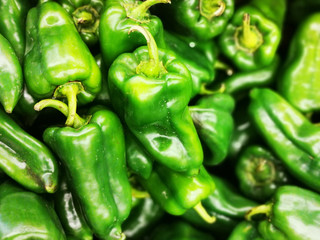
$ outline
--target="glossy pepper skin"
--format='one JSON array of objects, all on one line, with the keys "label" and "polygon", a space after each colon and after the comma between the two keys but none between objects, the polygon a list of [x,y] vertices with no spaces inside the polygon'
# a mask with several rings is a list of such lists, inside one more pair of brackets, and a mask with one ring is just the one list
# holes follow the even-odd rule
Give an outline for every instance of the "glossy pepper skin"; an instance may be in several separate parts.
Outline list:
[{"label": "glossy pepper skin", "polygon": [[63,8],[57,2],[45,2],[30,10],[27,17],[26,30],[26,41],[27,41],[24,65],[25,80],[29,91],[32,96],[38,99],[51,98],[56,87],[69,82],[81,82],[84,90],[80,92],[78,96],[81,103],[87,103],[93,100],[95,96],[101,89],[101,74],[94,58],[85,44],[82,40],[73,23],[71,18]]},{"label": "glossy pepper skin", "polygon": [[[194,123],[198,133],[204,149],[204,165],[215,165],[219,164],[226,158],[231,141],[234,125],[232,114],[235,104],[234,99],[228,94],[221,93],[217,93],[212,95],[202,97],[196,102],[194,106],[189,107],[192,119]],[[206,148],[209,151],[205,151]]]},{"label": "glossy pepper skin", "polygon": [[315,240],[319,238],[320,231],[318,222],[320,215],[320,196],[315,192],[295,186],[290,186],[289,185],[278,188],[271,201],[263,205],[258,206],[250,210],[246,216],[246,219],[251,220],[257,214],[263,214],[266,216],[266,220],[258,222],[258,228],[259,232],[263,238],[274,240],[284,239],[297,240]]},{"label": "glossy pepper skin", "polygon": [[25,239],[33,239],[46,240],[48,239],[67,240],[58,218],[52,206],[41,196],[32,192],[27,191],[21,188],[11,181],[6,181],[0,185],[0,238],[8,240]]},{"label": "glossy pepper skin", "polygon": [[[204,54],[203,50],[198,47],[190,47],[188,39],[184,40],[182,39],[183,37],[171,32],[165,31],[164,33],[164,37],[167,48],[173,51],[186,67],[187,67],[191,74],[192,80],[192,97],[200,93],[201,94],[204,89],[205,85],[210,84],[214,80],[215,74],[214,63],[208,60],[208,56]],[[213,47],[210,49],[213,50]]]},{"label": "glossy pepper skin", "polygon": [[7,175],[28,189],[35,192],[40,193],[46,192],[51,193],[55,192],[58,186],[58,166],[55,158],[49,149],[41,142],[26,132],[5,113],[0,109],[0,130],[1,134],[0,145],[0,157],[1,155],[0,167]]},{"label": "glossy pepper skin", "polygon": [[289,177],[282,163],[276,158],[273,155],[269,150],[263,147],[257,145],[253,145],[247,147],[241,154],[236,164],[235,169],[236,174],[239,184],[240,189],[246,196],[250,198],[260,202],[264,202],[268,200],[274,193],[279,186],[289,184]]},{"label": "glossy pepper skin", "polygon": [[29,0],[31,1],[19,0],[0,0],[0,33],[9,41],[15,52],[15,53],[19,60],[22,65],[25,52],[26,41],[25,38],[25,23],[28,11],[33,6],[35,1]]},{"label": "glossy pepper skin", "polygon": [[68,13],[73,19],[73,21],[80,35],[83,40],[88,46],[92,46],[96,44],[99,40],[99,32],[100,16],[102,12],[104,5],[104,0],[60,0],[58,1],[61,5]]},{"label": "glossy pepper skin", "polygon": [[121,232],[121,224],[129,215],[131,208],[131,189],[126,170],[124,138],[122,126],[117,116],[109,110],[98,107],[91,109],[92,115],[88,124],[83,125],[79,128],[67,127],[51,127],[46,130],[43,135],[44,140],[54,151],[59,157],[62,162],[67,174],[67,178],[71,185],[72,192],[79,203],[89,225],[93,232],[98,238],[105,239],[123,239],[123,235]]},{"label": "glossy pepper skin", "polygon": [[214,240],[213,235],[212,237],[209,233],[203,232],[195,228],[189,224],[180,220],[172,223],[162,224],[157,227],[152,233],[150,239],[153,240],[161,240],[165,239],[178,240],[210,240]]},{"label": "glossy pepper skin", "polygon": [[[193,208],[197,209],[203,199],[207,198],[215,189],[215,184],[210,176],[203,166],[200,169],[198,175],[192,177],[183,175],[183,174],[175,172],[159,164],[155,164],[151,175],[148,179],[138,178],[144,188],[149,192],[151,197],[168,213],[174,215],[181,215],[189,209]],[[201,212],[197,211],[200,215]]]},{"label": "glossy pepper skin", "polygon": [[295,178],[317,191],[320,191],[320,186],[319,182],[320,174],[320,161],[319,157],[320,151],[319,141],[320,137],[320,128],[314,125],[277,93],[270,89],[260,89],[256,88],[250,92],[251,102],[249,106],[249,113],[259,133],[286,168]]},{"label": "glossy pepper skin", "polygon": [[103,59],[108,68],[116,58],[122,53],[134,51],[137,47],[145,45],[146,41],[144,37],[138,33],[132,33],[128,38],[128,32],[132,26],[140,25],[147,29],[154,37],[159,47],[164,48],[165,46],[163,31],[163,26],[161,21],[157,16],[149,14],[148,8],[154,4],[159,3],[168,3],[168,0],[148,0],[144,2],[131,0],[108,0],[106,2],[104,10],[101,16],[100,29],[100,46]]},{"label": "glossy pepper skin", "polygon": [[302,112],[306,113],[320,110],[320,98],[318,93],[320,88],[320,85],[318,80],[320,76],[320,60],[319,62],[320,55],[319,51],[320,45],[320,13],[311,15],[303,21],[294,35],[291,41],[289,52],[284,69],[284,71],[278,81],[279,93],[291,103],[296,108]]},{"label": "glossy pepper skin", "polygon": [[186,36],[191,35],[200,40],[209,40],[221,34],[224,30],[229,20],[232,16],[234,12],[234,0],[188,0],[184,1],[176,0],[172,0],[170,5],[162,5],[154,12],[160,16],[164,23],[165,27]]},{"label": "glossy pepper skin", "polygon": [[71,191],[70,187],[68,183],[65,175],[60,176],[60,182],[59,187],[57,191],[54,195],[54,204],[55,210],[59,218],[64,230],[68,240],[70,239],[87,240],[93,240],[93,234],[86,221],[80,206],[78,202],[74,197]]},{"label": "glossy pepper skin", "polygon": [[264,240],[258,232],[256,224],[246,221],[242,221],[235,227],[230,235],[227,240]]},{"label": "glossy pepper skin", "polygon": [[23,82],[23,75],[21,66],[17,57],[14,50],[6,38],[0,34],[0,101],[6,112],[11,113],[16,105],[22,92]]},{"label": "glossy pepper skin", "polygon": [[265,1],[253,0],[247,5],[240,7],[234,14],[232,19],[219,39],[219,45],[222,53],[236,66],[238,70],[245,71],[251,71],[270,65],[275,57],[278,46],[281,39],[282,24],[284,17],[286,6],[285,0],[269,0]]},{"label": "glossy pepper skin", "polygon": [[125,122],[130,130],[156,161],[168,167],[173,170],[191,175],[197,174],[199,168],[203,160],[203,153],[200,141],[190,115],[188,105],[191,96],[192,84],[189,71],[175,55],[175,54],[167,50],[160,49],[155,52],[159,55],[159,60],[161,68],[160,73],[153,75],[153,69],[148,67],[145,74],[141,68],[142,65],[150,60],[149,51],[147,47],[140,47],[132,53],[126,53],[119,56],[113,63],[109,70],[108,77],[108,81],[113,107]]},{"label": "glossy pepper skin", "polygon": [[232,230],[243,218],[247,211],[256,206],[258,204],[249,199],[244,197],[238,192],[235,189],[230,183],[222,178],[215,176],[211,175],[211,177],[215,183],[216,189],[207,198],[202,200],[202,203],[207,212],[211,215],[216,217],[216,222],[212,224],[209,224],[199,217],[194,210],[188,210],[182,217],[186,220],[199,228],[202,228],[208,230],[216,235],[221,237],[221,239],[226,239],[229,234]]}]

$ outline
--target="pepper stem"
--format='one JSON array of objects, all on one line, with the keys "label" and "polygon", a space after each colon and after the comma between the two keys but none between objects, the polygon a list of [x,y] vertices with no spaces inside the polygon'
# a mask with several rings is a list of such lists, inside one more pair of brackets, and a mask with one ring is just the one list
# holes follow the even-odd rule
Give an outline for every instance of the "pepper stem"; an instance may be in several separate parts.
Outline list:
[{"label": "pepper stem", "polygon": [[206,84],[202,84],[200,89],[200,93],[198,94],[203,95],[211,95],[219,93],[223,93],[226,89],[225,86],[226,85],[222,83],[219,89],[215,90],[211,90],[206,88]]},{"label": "pepper stem", "polygon": [[256,26],[252,25],[250,25],[250,15],[246,12],[243,17],[243,19],[242,26],[237,28],[235,36],[236,40],[236,42],[239,48],[249,52],[251,53],[254,52],[262,45],[263,41],[263,37],[259,30],[258,30]]},{"label": "pepper stem", "polygon": [[100,16],[96,9],[90,6],[91,5],[86,5],[76,9],[72,14],[74,22],[77,28],[78,32],[90,32],[94,33],[98,30],[100,20]]},{"label": "pepper stem", "polygon": [[[67,117],[69,114],[69,110],[67,105],[61,101],[54,99],[44,99],[34,105],[34,109],[37,111],[40,111],[45,108],[50,107],[51,107],[58,110],[59,111],[64,115]],[[75,114],[74,119],[73,127],[76,128],[78,128],[86,124],[87,123],[87,119],[85,119],[81,118],[78,114]]]},{"label": "pepper stem", "polygon": [[200,201],[194,208],[194,209],[204,221],[210,224],[214,223],[216,221],[216,217],[214,216],[210,216],[206,210],[201,203]]},{"label": "pepper stem", "polygon": [[132,197],[141,199],[144,198],[148,198],[150,197],[149,193],[145,191],[141,191],[137,189],[133,188],[132,189]]},{"label": "pepper stem", "polygon": [[135,6],[127,11],[127,17],[140,21],[144,19],[146,15],[149,8],[154,5],[160,3],[171,3],[171,1],[169,0],[146,0],[140,4]]},{"label": "pepper stem", "polygon": [[133,26],[132,26],[128,33],[133,33],[131,32],[137,31],[144,35],[146,39],[148,48],[149,56],[149,61],[143,61],[137,66],[136,71],[137,74],[141,74],[141,73],[147,76],[148,77],[157,77],[162,73],[160,72],[165,71],[164,66],[163,68],[162,62],[159,62],[158,48],[154,39],[150,32],[145,29],[144,27],[137,25]]},{"label": "pepper stem", "polygon": [[218,70],[224,70],[228,76],[229,76],[233,75],[234,71],[232,68],[232,67],[225,63],[219,60],[216,60],[215,65],[214,63],[214,68]]},{"label": "pepper stem", "polygon": [[200,14],[204,17],[211,21],[212,18],[220,16],[224,13],[226,6],[225,2],[221,0],[200,0],[199,2],[199,6]]},{"label": "pepper stem", "polygon": [[83,91],[83,87],[81,83],[79,82],[68,82],[67,84],[61,85],[57,87],[54,93],[54,98],[65,97],[67,98],[68,102],[68,114],[67,119],[65,124],[68,126],[73,126],[76,113],[77,105],[77,94]]},{"label": "pepper stem", "polygon": [[252,220],[252,216],[256,215],[257,214],[264,214],[268,217],[270,216],[272,208],[272,203],[268,203],[270,204],[259,205],[261,206],[254,207],[251,209],[246,213],[245,218],[246,220],[250,221]]}]

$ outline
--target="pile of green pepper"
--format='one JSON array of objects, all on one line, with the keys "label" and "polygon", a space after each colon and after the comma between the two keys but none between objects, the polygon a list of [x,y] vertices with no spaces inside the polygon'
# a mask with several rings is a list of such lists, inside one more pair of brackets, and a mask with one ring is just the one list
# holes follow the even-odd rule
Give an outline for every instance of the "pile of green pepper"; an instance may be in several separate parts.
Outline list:
[{"label": "pile of green pepper", "polygon": [[87,240],[99,239],[110,240],[293,240],[318,240],[320,233],[320,96],[320,1],[282,0],[19,0],[0,0],[0,239]]}]

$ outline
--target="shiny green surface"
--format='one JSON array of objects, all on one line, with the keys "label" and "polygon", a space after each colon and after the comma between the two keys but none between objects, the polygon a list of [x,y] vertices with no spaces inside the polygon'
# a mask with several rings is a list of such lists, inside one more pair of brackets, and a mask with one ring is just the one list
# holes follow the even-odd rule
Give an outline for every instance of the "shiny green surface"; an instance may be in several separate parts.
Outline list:
[{"label": "shiny green surface", "polygon": [[52,97],[53,92],[57,86],[73,81],[80,81],[85,89],[78,96],[80,103],[86,103],[92,101],[101,88],[101,74],[99,68],[89,50],[82,40],[75,27],[70,16],[67,13],[58,3],[49,1],[41,4],[36,7],[31,9],[28,14],[26,28],[26,36],[27,42],[24,65],[25,80],[29,91],[31,95],[38,99],[48,98]]},{"label": "shiny green surface", "polygon": [[23,79],[23,75],[21,66],[13,48],[6,38],[0,34],[0,101],[4,108],[6,112],[11,113],[16,105],[18,101],[22,91]]},{"label": "shiny green surface", "polygon": [[5,113],[0,110],[0,130],[1,134],[0,145],[0,167],[6,174],[29,190],[40,193],[47,192],[52,193],[56,191],[58,183],[58,165],[55,158],[49,149],[41,142],[26,132]]},{"label": "shiny green surface", "polygon": [[265,239],[261,237],[257,229],[256,225],[250,222],[244,221],[242,221],[235,227],[228,238],[228,240],[265,240]]}]

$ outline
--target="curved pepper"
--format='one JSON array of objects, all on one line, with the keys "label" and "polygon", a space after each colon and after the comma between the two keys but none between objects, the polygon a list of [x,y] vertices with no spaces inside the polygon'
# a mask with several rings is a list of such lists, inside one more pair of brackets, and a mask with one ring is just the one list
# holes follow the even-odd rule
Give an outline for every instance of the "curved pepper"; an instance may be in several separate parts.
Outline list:
[{"label": "curved pepper", "polygon": [[319,95],[320,85],[319,81],[320,75],[320,60],[319,62],[320,54],[320,13],[316,13],[308,17],[299,27],[292,39],[288,56],[285,64],[283,68],[283,73],[278,81],[279,93],[291,103],[296,108],[302,112],[306,113],[320,110],[320,99]]},{"label": "curved pepper", "polygon": [[222,93],[217,93],[212,95],[203,97],[196,102],[194,106],[189,107],[192,119],[194,123],[198,133],[204,149],[207,147],[208,151],[204,151],[204,165],[215,165],[219,164],[226,158],[231,140],[234,125],[232,115],[231,116],[235,104],[233,99],[230,95]]},{"label": "curved pepper", "polygon": [[227,240],[265,240],[260,235],[257,228],[256,224],[246,221],[242,221],[234,228]]},{"label": "curved pepper", "polygon": [[98,66],[86,45],[82,40],[73,23],[71,18],[63,8],[57,2],[45,2],[30,10],[27,17],[26,33],[27,44],[24,65],[24,71],[26,84],[31,95],[37,99],[41,99],[51,97],[67,97],[70,110],[70,115],[67,120],[67,125],[72,125],[72,117],[76,111],[76,95],[78,94],[79,103],[87,103],[92,101],[101,89],[101,74]]},{"label": "curved pepper", "polygon": [[320,136],[320,128],[314,125],[277,93],[269,89],[253,89],[250,94],[251,98],[251,102],[249,106],[249,113],[262,137],[266,141],[270,148],[282,162],[288,171],[299,180],[308,186],[320,192],[320,146],[319,142]]},{"label": "curved pepper", "polygon": [[153,36],[160,47],[164,48],[165,46],[163,34],[163,26],[161,20],[156,16],[148,14],[148,9],[153,5],[159,3],[167,3],[171,1],[167,0],[149,0],[142,2],[143,1],[127,0],[108,0],[106,2],[104,10],[101,17],[100,30],[100,46],[103,59],[108,68],[116,58],[121,54],[127,52],[131,52],[138,47],[146,44],[146,39],[137,33],[132,33],[128,38],[128,33],[131,27],[139,25],[147,29]]},{"label": "curved pepper", "polygon": [[320,230],[318,221],[320,217],[320,195],[308,190],[295,186],[282,186],[277,189],[274,196],[270,202],[266,204],[258,206],[252,209],[247,214],[245,219],[250,220],[257,214],[261,215],[262,214],[266,216],[266,220],[259,222],[258,229],[262,237],[271,240],[288,240],[286,239],[295,240],[315,240],[319,238]]},{"label": "curved pepper", "polygon": [[99,33],[100,15],[102,12],[104,5],[104,0],[60,0],[58,1],[61,5],[68,13],[73,19],[75,25],[80,35],[83,40],[88,46],[92,46],[99,41]]},{"label": "curved pepper", "polygon": [[18,101],[22,91],[23,83],[23,75],[21,66],[17,57],[14,50],[6,38],[0,34],[0,101],[4,108],[7,113],[11,113],[16,105]]},{"label": "curved pepper", "polygon": [[12,182],[6,181],[0,185],[0,233],[1,239],[11,240],[20,239],[34,239],[45,240],[49,239],[62,240],[66,240],[66,237],[55,211],[45,199],[39,195],[32,192],[29,192],[19,187]]},{"label": "curved pepper", "polygon": [[190,0],[184,1],[176,0],[172,0],[170,5],[157,6],[155,13],[160,16],[164,23],[165,27],[179,33],[187,36],[191,35],[200,40],[209,40],[219,35],[224,31],[227,24],[234,12],[234,0]]},{"label": "curved pepper", "polygon": [[58,183],[58,166],[56,160],[48,148],[41,142],[27,133],[19,126],[6,114],[0,110],[0,130],[1,134],[0,145],[0,167],[6,174],[29,190],[40,193],[46,192],[51,193],[56,191]]},{"label": "curved pepper", "polygon": [[28,1],[22,0],[0,0],[0,33],[9,41],[15,52],[15,53],[19,60],[20,64],[22,64],[25,52],[26,41],[25,36],[25,26],[27,14],[29,10],[32,6],[35,1],[29,0]]},{"label": "curved pepper", "polygon": [[256,206],[257,204],[253,201],[244,197],[238,193],[232,185],[225,180],[219,177],[211,175],[216,187],[215,191],[210,194],[207,198],[202,200],[203,206],[208,213],[212,216],[216,216],[216,222],[213,224],[209,224],[199,217],[194,210],[188,210],[182,217],[196,226],[207,230],[222,237],[224,240],[232,230],[243,218],[247,211]]},{"label": "curved pepper", "polygon": [[[113,63],[109,70],[108,77],[108,81],[111,98],[114,108],[125,122],[130,130],[156,161],[176,171],[184,172],[190,175],[197,174],[199,168],[203,160],[203,154],[201,144],[194,126],[187,106],[191,96],[191,80],[189,71],[179,60],[174,54],[167,50],[158,50],[154,41],[150,33],[145,32],[148,42],[149,48],[145,47],[140,47],[133,52],[120,55]],[[143,28],[137,27],[138,30],[144,32]]]},{"label": "curved pepper", "polygon": [[220,48],[222,53],[229,58],[238,69],[244,71],[250,71],[270,65],[274,59],[281,37],[282,24],[286,7],[285,0],[268,0],[264,1],[254,0],[249,4],[237,9],[230,23],[220,37],[219,42]]},{"label": "curved pepper", "polygon": [[289,177],[284,168],[283,164],[279,160],[275,158],[271,152],[260,146],[254,145],[246,148],[239,158],[236,164],[235,168],[236,174],[239,184],[241,191],[248,197],[258,201],[266,201],[271,197],[278,187],[289,183]]},{"label": "curved pepper", "polygon": [[[121,231],[121,224],[129,215],[131,208],[131,189],[126,170],[124,138],[122,126],[118,117],[111,111],[100,107],[96,107],[91,109],[90,121],[80,118],[77,114],[75,117],[75,123],[73,127],[51,127],[45,130],[43,136],[44,140],[54,151],[58,155],[66,170],[68,181],[73,184],[71,185],[72,192],[79,203],[89,225],[95,235],[100,238],[105,239],[123,239],[125,237]],[[52,107],[60,110],[64,115],[68,116],[68,109],[67,105],[57,100],[50,99],[41,101],[35,105],[36,110],[40,110],[46,107]]]}]

